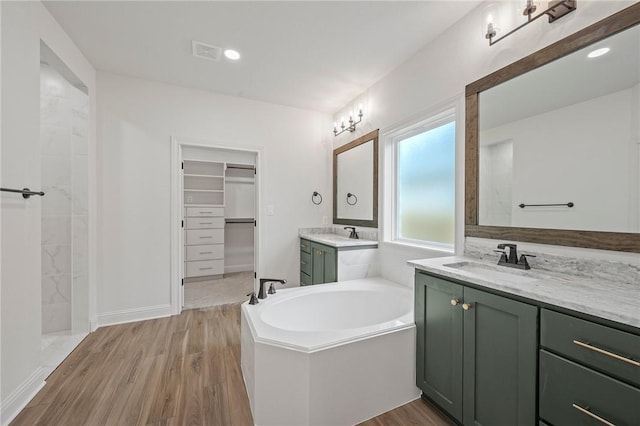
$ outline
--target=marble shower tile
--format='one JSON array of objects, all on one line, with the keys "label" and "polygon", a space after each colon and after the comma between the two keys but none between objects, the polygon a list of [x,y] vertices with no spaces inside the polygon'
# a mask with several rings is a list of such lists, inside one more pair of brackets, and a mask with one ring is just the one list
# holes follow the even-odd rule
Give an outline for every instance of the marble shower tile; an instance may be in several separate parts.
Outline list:
[{"label": "marble shower tile", "polygon": [[46,217],[51,216],[67,216],[71,214],[71,187],[55,186],[52,187],[46,186],[42,188],[46,195],[42,199],[42,215]]},{"label": "marble shower tile", "polygon": [[69,187],[71,184],[71,161],[69,157],[53,156],[42,156],[41,162],[42,164],[42,178],[43,186],[56,186]]},{"label": "marble shower tile", "polygon": [[57,304],[42,305],[42,334],[67,330],[70,330],[71,326],[71,303],[55,303]]},{"label": "marble shower tile", "polygon": [[70,85],[64,77],[53,67],[48,64],[43,63],[40,67],[40,89],[41,97],[52,97],[69,99],[71,94],[70,91]]},{"label": "marble shower tile", "polygon": [[53,125],[41,124],[40,140],[41,154],[48,156],[60,156],[66,158],[70,157],[71,149],[71,137],[70,130],[68,125],[52,126]]},{"label": "marble shower tile", "polygon": [[71,245],[48,245],[42,247],[42,263],[41,268],[43,276],[50,275],[71,274]]},{"label": "marble shower tile", "polygon": [[42,237],[41,235],[42,245],[61,244],[71,244],[71,218],[68,216],[44,216],[43,214],[41,221]]},{"label": "marble shower tile", "polygon": [[73,153],[76,156],[87,156],[88,152],[88,138],[85,136],[78,136],[71,134],[71,141]]},{"label": "marble shower tile", "polygon": [[73,273],[72,292],[72,298],[73,302],[72,307],[72,330],[75,332],[88,332],[90,327],[89,310],[89,284],[88,275],[85,273]]},{"label": "marble shower tile", "polygon": [[42,277],[42,305],[47,305],[63,303],[71,303],[71,293],[72,279],[70,274],[62,274],[60,275],[48,275]]},{"label": "marble shower tile", "polygon": [[74,156],[73,159],[72,184],[73,204],[73,215],[86,215],[88,212],[88,188],[87,179],[88,173],[87,156]]},{"label": "marble shower tile", "polygon": [[73,228],[73,246],[72,250],[73,262],[73,272],[74,274],[88,271],[88,216],[72,216]]},{"label": "marble shower tile", "polygon": [[40,119],[41,129],[50,128],[59,128],[68,130],[70,128],[69,115],[64,113],[67,106],[67,102],[65,98],[50,96],[41,97],[40,102]]}]

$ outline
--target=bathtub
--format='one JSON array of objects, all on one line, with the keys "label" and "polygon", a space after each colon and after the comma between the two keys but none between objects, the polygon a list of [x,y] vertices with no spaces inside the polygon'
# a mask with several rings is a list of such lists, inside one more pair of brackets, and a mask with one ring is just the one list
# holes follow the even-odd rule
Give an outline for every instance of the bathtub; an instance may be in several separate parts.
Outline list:
[{"label": "bathtub", "polygon": [[241,335],[241,367],[254,419],[256,425],[349,425],[361,422],[419,397],[419,392],[415,385],[415,328],[413,314],[413,293],[410,288],[379,278],[368,278],[335,283],[281,290],[256,305],[242,304]]}]

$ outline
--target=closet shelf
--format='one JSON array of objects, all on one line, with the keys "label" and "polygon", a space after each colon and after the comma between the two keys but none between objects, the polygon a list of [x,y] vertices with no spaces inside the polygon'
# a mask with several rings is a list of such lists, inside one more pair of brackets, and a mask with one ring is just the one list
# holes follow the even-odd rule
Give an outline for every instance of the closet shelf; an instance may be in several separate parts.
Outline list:
[{"label": "closet shelf", "polygon": [[217,193],[222,193],[225,191],[223,190],[216,190],[198,189],[193,189],[185,188],[184,191],[187,192],[198,192]]}]

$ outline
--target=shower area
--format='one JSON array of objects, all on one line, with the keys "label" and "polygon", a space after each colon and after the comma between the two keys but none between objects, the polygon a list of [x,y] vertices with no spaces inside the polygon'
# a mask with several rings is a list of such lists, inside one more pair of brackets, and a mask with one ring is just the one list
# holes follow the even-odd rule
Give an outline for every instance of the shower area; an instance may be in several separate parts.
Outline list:
[{"label": "shower area", "polygon": [[77,345],[89,333],[88,254],[88,146],[89,102],[88,89],[42,40],[40,46],[40,157],[42,190],[47,194],[42,198],[41,221],[41,274],[42,366],[52,371]]}]

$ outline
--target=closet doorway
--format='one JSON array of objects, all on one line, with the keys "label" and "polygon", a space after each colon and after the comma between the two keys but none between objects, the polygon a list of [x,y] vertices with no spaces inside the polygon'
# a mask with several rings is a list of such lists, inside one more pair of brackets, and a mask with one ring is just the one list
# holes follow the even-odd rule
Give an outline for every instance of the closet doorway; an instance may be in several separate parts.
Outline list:
[{"label": "closet doorway", "polygon": [[254,290],[257,260],[257,224],[256,217],[258,202],[257,175],[258,155],[257,151],[189,144],[174,140],[178,152],[179,166],[179,187],[174,197],[180,206],[178,257],[179,283],[179,306],[183,309],[195,309],[240,302],[247,299],[246,294]]}]

